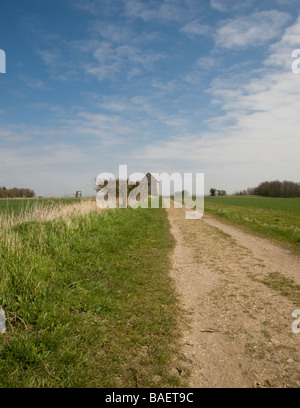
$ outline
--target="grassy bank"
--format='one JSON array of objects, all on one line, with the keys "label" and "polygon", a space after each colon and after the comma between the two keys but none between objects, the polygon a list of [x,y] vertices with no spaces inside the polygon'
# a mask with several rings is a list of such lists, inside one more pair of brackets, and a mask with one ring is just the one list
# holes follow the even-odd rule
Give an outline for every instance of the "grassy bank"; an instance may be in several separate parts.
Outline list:
[{"label": "grassy bank", "polygon": [[205,212],[210,213],[227,221],[241,226],[248,231],[273,240],[288,248],[294,252],[300,254],[300,198],[276,198],[249,196],[228,196],[226,197],[205,197]]},{"label": "grassy bank", "polygon": [[85,200],[85,198],[81,199],[70,197],[68,198],[16,198],[0,199],[0,214],[18,214],[23,213],[23,214],[36,208],[43,208],[56,207],[62,205],[72,204],[81,202],[79,200]]},{"label": "grassy bank", "polygon": [[0,335],[0,387],[134,387],[171,386],[179,384],[179,378],[173,370],[172,358],[176,355],[177,322],[178,306],[172,283],[168,275],[169,263],[169,254],[174,244],[164,210],[123,209],[103,212],[91,211],[85,214],[75,214],[45,221],[28,221],[11,224],[2,232],[0,240],[1,277],[0,286],[0,303],[7,314],[7,333]]}]

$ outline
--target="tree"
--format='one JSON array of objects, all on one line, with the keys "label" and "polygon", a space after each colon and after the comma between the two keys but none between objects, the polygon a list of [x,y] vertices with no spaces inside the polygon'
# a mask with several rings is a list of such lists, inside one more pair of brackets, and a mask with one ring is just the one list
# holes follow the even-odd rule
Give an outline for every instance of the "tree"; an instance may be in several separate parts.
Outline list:
[{"label": "tree", "polygon": [[265,181],[260,183],[257,187],[237,192],[236,194],[243,195],[256,195],[270,197],[282,197],[289,198],[300,197],[300,183],[289,181],[283,181],[275,180],[273,181]]},{"label": "tree", "polygon": [[188,190],[183,190],[181,191],[176,191],[174,194],[174,196],[179,196],[186,197],[190,195],[190,194]]},{"label": "tree", "polygon": [[258,187],[255,188],[255,194],[258,195],[270,197],[285,197],[287,198],[300,197],[300,183],[291,182],[286,180],[282,182],[276,180],[271,182],[267,181],[260,183]]},{"label": "tree", "polygon": [[216,196],[216,194],[217,190],[215,188],[211,188],[210,191],[210,196]]},{"label": "tree", "polygon": [[19,188],[13,187],[15,188],[8,189],[5,187],[1,187],[0,190],[0,198],[16,198],[31,197],[35,197],[35,193],[34,191],[27,188]]}]

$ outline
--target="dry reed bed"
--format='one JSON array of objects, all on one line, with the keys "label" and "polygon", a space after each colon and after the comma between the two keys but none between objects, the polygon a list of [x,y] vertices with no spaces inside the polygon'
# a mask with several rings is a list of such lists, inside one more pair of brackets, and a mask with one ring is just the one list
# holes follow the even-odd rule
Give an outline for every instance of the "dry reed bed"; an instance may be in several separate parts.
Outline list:
[{"label": "dry reed bed", "polygon": [[5,229],[4,230],[25,222],[35,221],[40,222],[61,218],[67,219],[75,215],[87,214],[91,211],[99,211],[95,201],[89,200],[85,200],[77,203],[69,204],[47,205],[48,204],[42,205],[38,204],[32,207],[29,207],[17,214],[13,213],[13,214],[0,214],[0,220],[1,230]]},{"label": "dry reed bed", "polygon": [[19,213],[0,213],[0,245],[6,248],[9,252],[18,248],[21,249],[22,245],[15,227],[24,223],[31,222],[38,222],[42,223],[48,221],[60,219],[64,220],[64,221],[70,229],[76,228],[77,223],[75,222],[77,216],[87,214],[91,212],[101,211],[97,206],[95,201],[89,200],[83,200],[77,203],[67,204],[43,205],[39,204],[26,208]]}]

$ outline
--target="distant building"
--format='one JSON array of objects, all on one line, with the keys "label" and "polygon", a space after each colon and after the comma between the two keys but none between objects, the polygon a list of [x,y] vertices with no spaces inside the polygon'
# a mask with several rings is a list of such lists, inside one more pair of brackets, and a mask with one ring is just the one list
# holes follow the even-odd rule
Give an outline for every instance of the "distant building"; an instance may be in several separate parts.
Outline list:
[{"label": "distant building", "polygon": [[82,191],[76,191],[75,197],[77,198],[81,198],[82,196]]},{"label": "distant building", "polygon": [[160,184],[158,180],[150,173],[147,173],[145,177],[147,178],[148,186],[148,195],[153,197],[161,195],[160,194]]}]

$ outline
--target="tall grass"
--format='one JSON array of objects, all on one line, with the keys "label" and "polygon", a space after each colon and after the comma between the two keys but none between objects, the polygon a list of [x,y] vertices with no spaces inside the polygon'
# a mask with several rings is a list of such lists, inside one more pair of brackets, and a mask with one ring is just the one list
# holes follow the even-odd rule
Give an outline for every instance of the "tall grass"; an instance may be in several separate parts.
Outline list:
[{"label": "tall grass", "polygon": [[46,210],[50,207],[65,206],[70,204],[74,204],[79,203],[83,201],[90,201],[92,198],[82,198],[80,199],[72,197],[66,198],[16,198],[0,199],[0,214],[11,214],[26,213],[29,211],[35,210],[40,207]]}]

